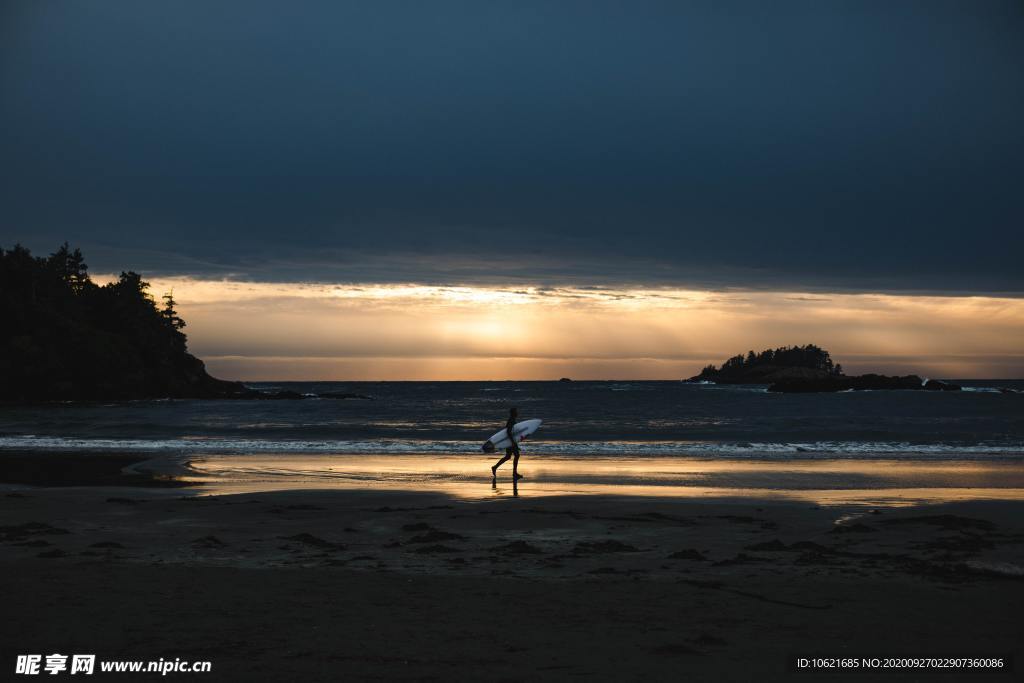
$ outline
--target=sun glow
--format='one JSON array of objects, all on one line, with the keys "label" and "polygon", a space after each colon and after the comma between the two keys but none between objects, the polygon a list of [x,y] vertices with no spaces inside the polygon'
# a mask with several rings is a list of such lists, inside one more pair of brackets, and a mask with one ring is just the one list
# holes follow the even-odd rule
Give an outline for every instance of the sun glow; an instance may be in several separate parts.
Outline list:
[{"label": "sun glow", "polygon": [[580,379],[676,379],[694,374],[703,366],[746,350],[812,342],[827,348],[848,371],[911,372],[934,377],[1018,377],[1024,375],[1024,300],[1011,298],[648,289],[619,289],[592,287],[505,287],[241,282],[171,278],[150,280],[155,296],[172,289],[188,328],[190,350],[206,360],[212,372],[232,379],[549,379],[568,376]]}]

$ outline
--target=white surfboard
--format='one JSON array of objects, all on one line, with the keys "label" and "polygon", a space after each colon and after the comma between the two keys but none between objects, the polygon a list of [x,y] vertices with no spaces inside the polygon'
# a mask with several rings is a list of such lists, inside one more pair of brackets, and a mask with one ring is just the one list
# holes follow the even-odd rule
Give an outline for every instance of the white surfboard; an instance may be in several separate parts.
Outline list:
[{"label": "white surfboard", "polygon": [[[514,424],[513,431],[516,443],[519,443],[538,430],[542,423],[542,419],[531,419]],[[485,442],[483,446],[484,452],[493,452],[510,447],[512,443],[508,437],[507,430],[502,428]]]}]

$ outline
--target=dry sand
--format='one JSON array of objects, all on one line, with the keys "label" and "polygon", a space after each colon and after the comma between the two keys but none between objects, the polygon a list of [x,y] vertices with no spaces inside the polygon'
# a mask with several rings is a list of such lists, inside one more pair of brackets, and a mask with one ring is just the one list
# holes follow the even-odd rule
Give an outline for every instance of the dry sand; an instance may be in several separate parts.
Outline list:
[{"label": "dry sand", "polygon": [[[8,487],[0,495],[0,573],[5,590],[0,671],[11,673],[16,653],[87,652],[108,659],[208,659],[215,670],[203,680],[477,679],[518,680],[593,678],[609,680],[818,680],[820,675],[791,672],[786,657],[796,654],[861,655],[1020,655],[1024,580],[1024,517],[1021,502],[969,502],[847,515],[848,510],[747,500],[689,500],[600,496],[498,498],[483,502],[396,491],[300,491],[214,496],[182,489],[97,486],[50,488]],[[916,674],[913,680],[962,680],[965,675]],[[984,680],[1010,679],[1006,673],[983,675]]]}]

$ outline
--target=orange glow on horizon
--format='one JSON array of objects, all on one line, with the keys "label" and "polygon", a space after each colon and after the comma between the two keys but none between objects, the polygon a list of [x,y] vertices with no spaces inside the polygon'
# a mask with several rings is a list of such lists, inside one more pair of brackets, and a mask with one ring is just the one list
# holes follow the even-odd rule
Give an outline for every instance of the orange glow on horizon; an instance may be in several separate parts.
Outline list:
[{"label": "orange glow on horizon", "polygon": [[187,326],[190,351],[206,361],[211,373],[230,379],[269,380],[558,379],[677,379],[695,374],[706,363],[719,363],[737,352],[813,342],[829,350],[848,372],[914,373],[932,377],[1024,377],[1024,298],[730,291],[722,292],[672,289],[624,289],[267,283],[166,278],[150,280],[154,297],[172,289]]}]

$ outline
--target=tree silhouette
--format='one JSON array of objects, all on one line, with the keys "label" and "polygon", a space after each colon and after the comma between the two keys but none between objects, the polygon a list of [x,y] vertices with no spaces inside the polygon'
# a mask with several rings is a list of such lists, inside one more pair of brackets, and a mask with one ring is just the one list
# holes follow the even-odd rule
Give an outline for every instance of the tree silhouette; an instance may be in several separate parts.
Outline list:
[{"label": "tree silhouette", "polygon": [[243,396],[247,390],[240,384],[216,380],[208,375],[201,361],[187,353],[186,336],[181,331],[185,324],[176,311],[172,292],[165,295],[160,309],[148,291],[150,285],[136,271],[123,271],[116,281],[100,286],[91,280],[82,253],[65,243],[49,256],[37,258],[19,244],[8,250],[0,248],[0,373],[0,400],[135,398],[155,396]]},{"label": "tree silhouette", "polygon": [[180,330],[186,326],[185,321],[179,317],[175,308],[176,302],[173,297],[173,289],[167,293],[163,295],[164,306],[161,310],[161,314],[167,323],[176,330]]},{"label": "tree silhouette", "polygon": [[808,344],[803,346],[781,347],[773,350],[768,349],[756,354],[752,349],[746,356],[737,355],[725,360],[720,369],[712,364],[705,367],[696,378],[718,381],[739,381],[744,380],[753,381],[760,375],[765,375],[783,368],[803,368],[834,376],[842,375],[841,366],[833,364],[829,352],[813,344]]},{"label": "tree silhouette", "polygon": [[79,248],[71,250],[66,242],[47,259],[47,263],[61,281],[65,283],[72,293],[77,295],[83,292],[89,279],[86,264]]}]

